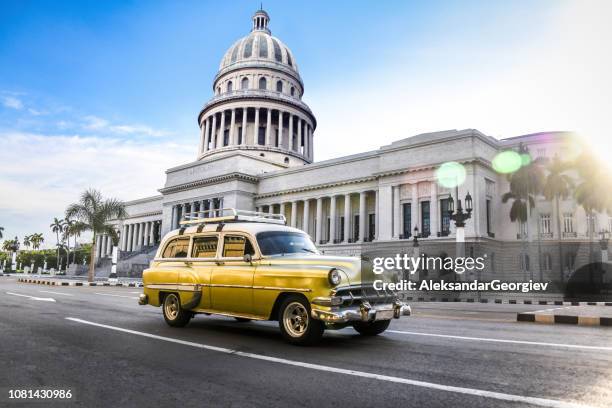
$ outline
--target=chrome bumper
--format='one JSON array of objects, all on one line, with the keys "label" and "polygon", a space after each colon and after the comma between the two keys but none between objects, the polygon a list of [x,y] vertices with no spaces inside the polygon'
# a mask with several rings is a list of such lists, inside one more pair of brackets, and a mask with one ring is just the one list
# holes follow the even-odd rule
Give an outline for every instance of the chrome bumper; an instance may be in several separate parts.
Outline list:
[{"label": "chrome bumper", "polygon": [[342,308],[332,308],[332,310],[326,310],[318,309],[316,305],[312,305],[311,316],[315,319],[330,323],[346,323],[354,321],[362,321],[389,320],[393,318],[397,319],[401,316],[411,316],[411,307],[400,300],[392,303],[373,306],[366,301],[357,306]]}]

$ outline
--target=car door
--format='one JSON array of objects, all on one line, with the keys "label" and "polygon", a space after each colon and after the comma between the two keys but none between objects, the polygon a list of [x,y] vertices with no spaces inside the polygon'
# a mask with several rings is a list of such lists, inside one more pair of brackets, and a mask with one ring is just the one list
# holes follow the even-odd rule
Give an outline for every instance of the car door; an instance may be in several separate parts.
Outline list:
[{"label": "car door", "polygon": [[190,259],[191,261],[191,268],[181,273],[185,275],[181,281],[186,284],[196,284],[201,285],[202,296],[199,304],[199,308],[208,309],[212,308],[211,297],[211,290],[210,286],[212,273],[213,269],[216,264],[218,247],[218,234],[213,233],[205,235],[197,235],[193,237],[192,250]]},{"label": "car door", "polygon": [[216,264],[213,268],[211,287],[211,294],[212,308],[216,311],[229,313],[253,315],[253,282],[255,267],[251,262],[245,262],[244,257],[245,253],[254,254],[253,245],[246,235],[238,233],[224,233],[220,240],[222,247]]}]

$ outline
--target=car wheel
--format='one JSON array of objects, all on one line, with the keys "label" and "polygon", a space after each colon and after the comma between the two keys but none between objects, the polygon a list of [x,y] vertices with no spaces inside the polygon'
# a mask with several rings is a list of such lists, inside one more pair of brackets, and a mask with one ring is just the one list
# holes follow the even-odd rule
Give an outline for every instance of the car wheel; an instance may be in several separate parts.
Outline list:
[{"label": "car wheel", "polygon": [[321,338],[324,331],[324,325],[321,321],[313,319],[310,314],[311,311],[309,303],[306,299],[301,296],[293,295],[286,298],[282,303],[279,309],[279,315],[278,317],[280,330],[284,338],[292,344],[301,345],[310,345],[315,343]]},{"label": "car wheel", "polygon": [[178,295],[174,293],[170,293],[165,296],[162,307],[163,311],[164,318],[167,324],[173,327],[182,327],[186,325],[192,317],[192,313],[186,310],[181,307],[180,299]]},{"label": "car wheel", "polygon": [[251,319],[239,317],[235,317],[234,319],[238,322],[250,322],[251,320]]},{"label": "car wheel", "polygon": [[367,322],[357,322],[353,324],[354,329],[362,335],[367,336],[374,336],[382,333],[388,328],[390,324],[390,320],[379,320],[381,321]]}]

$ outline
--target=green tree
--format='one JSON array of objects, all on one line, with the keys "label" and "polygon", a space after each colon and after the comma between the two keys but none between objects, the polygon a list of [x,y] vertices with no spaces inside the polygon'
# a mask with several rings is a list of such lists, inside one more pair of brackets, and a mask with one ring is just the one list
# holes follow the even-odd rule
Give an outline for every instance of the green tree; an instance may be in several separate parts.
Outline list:
[{"label": "green tree", "polygon": [[50,225],[51,231],[55,233],[56,237],[57,243],[56,242],[57,250],[58,267],[59,269],[60,259],[60,239],[59,234],[64,231],[63,230],[64,221],[63,219],[59,219],[55,217],[53,221]]},{"label": "green tree", "polygon": [[35,233],[30,236],[30,240],[32,248],[35,250],[39,249],[42,242],[43,244],[44,240],[44,237],[42,233]]},{"label": "green tree", "polygon": [[90,258],[88,279],[91,283],[94,279],[95,263],[95,241],[98,234],[109,234],[115,242],[117,239],[117,232],[109,221],[115,219],[121,219],[127,216],[125,205],[122,201],[115,199],[104,199],[99,191],[93,189],[89,189],[82,194],[78,203],[71,204],[66,211],[66,218],[75,220],[80,224],[79,231],[92,231],[92,244]]},{"label": "green tree", "polygon": [[29,248],[31,245],[31,240],[30,242],[31,236],[27,235],[23,237],[23,245],[27,248]]},{"label": "green tree", "polygon": [[3,237],[3,235],[4,227],[1,227],[0,225],[0,239],[4,238]]},{"label": "green tree", "polygon": [[562,224],[560,206],[560,200],[569,197],[574,187],[574,179],[566,173],[570,168],[569,164],[560,160],[556,154],[551,161],[546,164],[546,176],[543,188],[543,193],[546,199],[554,202],[556,219],[556,232],[558,239],[558,250],[560,270],[560,280],[564,281],[563,266],[563,253],[562,248],[561,225]]}]

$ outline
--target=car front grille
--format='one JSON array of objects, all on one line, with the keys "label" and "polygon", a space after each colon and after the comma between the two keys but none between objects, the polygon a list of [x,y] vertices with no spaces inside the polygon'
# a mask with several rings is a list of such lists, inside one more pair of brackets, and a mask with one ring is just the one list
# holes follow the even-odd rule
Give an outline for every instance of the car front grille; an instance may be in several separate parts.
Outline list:
[{"label": "car front grille", "polygon": [[335,295],[342,298],[342,306],[345,307],[358,305],[363,301],[368,301],[371,305],[382,304],[386,304],[391,303],[398,299],[398,295],[394,292],[389,290],[377,290],[371,285],[353,285],[353,286],[338,288]]}]

